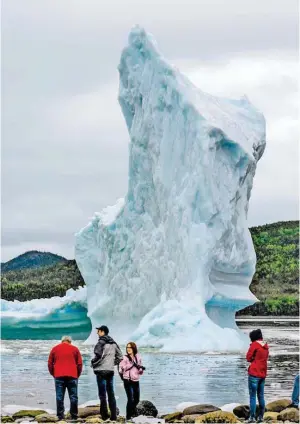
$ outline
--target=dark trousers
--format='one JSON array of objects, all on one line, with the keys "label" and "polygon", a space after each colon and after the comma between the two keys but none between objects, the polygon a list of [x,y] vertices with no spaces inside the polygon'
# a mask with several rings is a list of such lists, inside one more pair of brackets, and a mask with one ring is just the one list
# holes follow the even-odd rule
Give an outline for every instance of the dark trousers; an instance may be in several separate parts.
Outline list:
[{"label": "dark trousers", "polygon": [[109,407],[110,411],[110,417],[111,421],[116,421],[117,419],[116,402],[114,392],[114,386],[113,384],[114,380],[114,376],[113,372],[111,373],[98,373],[96,374],[100,404],[100,414],[103,420],[109,419],[109,416],[106,398],[107,393]]},{"label": "dark trousers", "polygon": [[126,419],[130,419],[135,416],[136,410],[136,406],[138,405],[140,398],[140,391],[139,382],[137,381],[133,381],[125,379],[124,380],[124,387],[126,392],[127,398],[126,415]]},{"label": "dark trousers", "polygon": [[57,410],[57,417],[61,419],[64,418],[64,400],[66,388],[68,390],[68,394],[70,399],[70,414],[72,419],[77,419],[78,415],[78,389],[77,391],[78,385],[78,379],[71,377],[60,377],[55,379],[56,398]]},{"label": "dark trousers", "polygon": [[255,418],[256,416],[256,397],[257,395],[259,406],[259,417],[262,418],[264,414],[265,410],[264,389],[265,382],[265,378],[254,377],[254,376],[249,375],[248,378],[248,383],[250,399],[250,418]]}]

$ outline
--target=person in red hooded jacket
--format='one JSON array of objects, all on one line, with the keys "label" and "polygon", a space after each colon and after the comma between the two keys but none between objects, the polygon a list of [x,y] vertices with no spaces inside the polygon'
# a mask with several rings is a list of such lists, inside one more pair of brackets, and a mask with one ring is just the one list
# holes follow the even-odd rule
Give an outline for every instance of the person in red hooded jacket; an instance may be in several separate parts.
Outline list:
[{"label": "person in red hooded jacket", "polygon": [[67,388],[70,400],[70,415],[73,420],[77,420],[78,416],[78,395],[77,393],[78,379],[82,371],[82,358],[79,349],[72,345],[72,340],[70,336],[63,336],[61,343],[52,348],[48,360],[48,369],[50,374],[54,377],[55,381],[57,412],[57,416],[60,420],[64,419],[64,397]]},{"label": "person in red hooded jacket", "polygon": [[250,332],[249,336],[251,341],[249,349],[246,355],[246,358],[250,365],[248,369],[248,381],[250,400],[250,414],[248,422],[252,423],[257,421],[255,420],[256,413],[256,397],[257,395],[259,406],[259,414],[257,422],[262,422],[265,409],[264,390],[265,380],[267,373],[267,362],[269,354],[269,349],[267,344],[263,340],[262,330],[258,329]]}]

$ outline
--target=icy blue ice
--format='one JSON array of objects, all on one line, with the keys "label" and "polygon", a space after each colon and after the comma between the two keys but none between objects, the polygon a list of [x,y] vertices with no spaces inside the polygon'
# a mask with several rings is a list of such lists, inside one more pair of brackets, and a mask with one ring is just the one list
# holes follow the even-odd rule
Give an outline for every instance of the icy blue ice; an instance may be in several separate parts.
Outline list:
[{"label": "icy blue ice", "polygon": [[119,100],[130,136],[128,193],[116,205],[96,214],[93,220],[76,235],[76,260],[87,286],[88,313],[93,326],[104,323],[111,327],[115,335],[124,340],[132,337],[141,345],[156,346],[166,350],[241,350],[246,340],[235,324],[235,312],[257,300],[248,288],[255,270],[256,258],[247,223],[248,204],[257,163],[265,149],[265,121],[263,115],[253,107],[246,97],[236,100],[214,97],[198,89],[160,54],[152,37],[138,26],[130,32],[128,45],[122,52],[119,68],[120,77]]},{"label": "icy blue ice", "polygon": [[[235,323],[235,312],[257,300],[249,288],[255,269],[256,257],[247,223],[247,210],[257,163],[265,149],[265,121],[263,115],[252,106],[246,97],[236,100],[215,97],[201,91],[165,60],[158,50],[152,37],[138,26],[130,32],[128,46],[123,50],[119,67],[120,77],[119,100],[130,135],[128,193],[124,199],[96,214],[92,221],[76,235],[76,260],[87,286],[76,291],[70,290],[64,298],[40,299],[27,302],[2,302],[2,334],[7,338],[13,337],[18,330],[23,338],[26,331],[39,329],[44,338],[53,338],[58,328],[76,330],[77,334],[83,334],[90,324],[86,316],[86,307],[93,326],[106,323],[120,343],[133,338],[139,345],[156,347],[171,351],[237,351],[245,348],[246,339]],[[94,329],[88,342],[93,342]]]}]

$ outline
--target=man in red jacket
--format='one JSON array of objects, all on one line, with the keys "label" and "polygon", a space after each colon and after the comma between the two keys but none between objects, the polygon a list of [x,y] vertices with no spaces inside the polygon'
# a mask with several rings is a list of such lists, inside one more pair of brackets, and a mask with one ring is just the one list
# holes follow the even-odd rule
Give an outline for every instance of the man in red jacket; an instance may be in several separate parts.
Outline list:
[{"label": "man in red jacket", "polygon": [[52,348],[48,360],[48,370],[55,380],[57,411],[57,416],[60,420],[64,419],[64,399],[66,388],[68,392],[70,400],[70,414],[72,419],[76,420],[78,416],[78,397],[77,393],[78,379],[82,371],[82,358],[79,349],[72,345],[72,340],[70,336],[63,336],[61,343]]},{"label": "man in red jacket", "polygon": [[265,380],[267,373],[267,362],[269,354],[268,344],[263,341],[263,336],[261,330],[257,329],[250,332],[249,336],[252,342],[247,353],[246,358],[250,365],[248,369],[248,380],[250,400],[250,416],[248,422],[252,423],[256,422],[255,418],[256,414],[256,394],[258,398],[259,410],[259,414],[257,422],[262,422],[265,409],[264,390]]}]

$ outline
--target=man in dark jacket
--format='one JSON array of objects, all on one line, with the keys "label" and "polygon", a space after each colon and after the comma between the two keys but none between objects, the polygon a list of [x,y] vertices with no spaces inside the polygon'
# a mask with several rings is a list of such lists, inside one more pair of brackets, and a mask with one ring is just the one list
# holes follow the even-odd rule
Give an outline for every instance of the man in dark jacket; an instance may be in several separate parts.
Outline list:
[{"label": "man in dark jacket", "polygon": [[99,338],[98,342],[95,346],[94,351],[95,357],[92,359],[91,364],[97,379],[98,390],[100,401],[100,414],[103,420],[107,420],[109,417],[106,398],[106,394],[107,392],[109,406],[111,415],[110,418],[112,421],[116,421],[117,417],[116,402],[114,392],[113,380],[114,374],[114,366],[119,364],[123,357],[122,353],[117,343],[109,336],[108,337],[109,330],[107,326],[104,325],[96,328]]},{"label": "man in dark jacket", "polygon": [[82,358],[79,349],[72,345],[72,340],[70,336],[64,336],[60,344],[56,345],[51,351],[48,360],[48,370],[55,380],[57,411],[57,416],[60,420],[64,420],[64,399],[66,388],[68,392],[70,400],[70,410],[71,418],[75,421],[78,417],[78,397],[77,393],[78,379],[82,371]]}]

